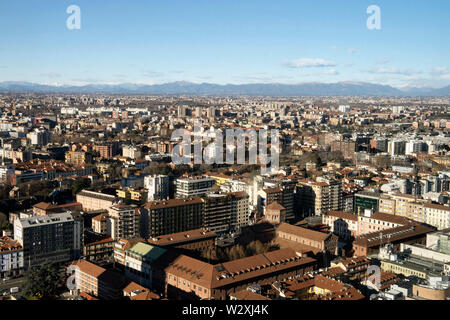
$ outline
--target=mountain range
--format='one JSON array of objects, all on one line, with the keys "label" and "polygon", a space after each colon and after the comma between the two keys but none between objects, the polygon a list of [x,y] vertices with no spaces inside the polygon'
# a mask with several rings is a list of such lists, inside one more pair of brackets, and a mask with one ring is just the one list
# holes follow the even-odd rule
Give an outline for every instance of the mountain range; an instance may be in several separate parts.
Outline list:
[{"label": "mountain range", "polygon": [[400,89],[391,86],[362,82],[313,83],[290,84],[268,83],[242,84],[229,84],[223,85],[208,83],[193,83],[184,81],[150,85],[128,83],[112,85],[102,84],[90,84],[81,86],[63,85],[59,86],[42,84],[27,82],[13,82],[0,82],[0,92],[25,93],[70,93],[99,94],[124,94],[187,95],[237,95],[260,96],[417,96],[431,96],[450,97],[450,86],[439,88],[424,88],[408,87]]}]

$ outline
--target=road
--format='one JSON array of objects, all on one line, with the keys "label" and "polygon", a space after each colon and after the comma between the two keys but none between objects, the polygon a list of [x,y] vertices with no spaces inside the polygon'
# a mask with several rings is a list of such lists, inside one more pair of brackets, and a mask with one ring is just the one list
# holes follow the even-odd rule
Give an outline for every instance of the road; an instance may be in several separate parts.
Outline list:
[{"label": "road", "polygon": [[4,290],[16,287],[22,288],[23,283],[24,281],[24,277],[20,277],[20,278],[11,279],[6,281],[0,280],[0,291],[4,291]]}]

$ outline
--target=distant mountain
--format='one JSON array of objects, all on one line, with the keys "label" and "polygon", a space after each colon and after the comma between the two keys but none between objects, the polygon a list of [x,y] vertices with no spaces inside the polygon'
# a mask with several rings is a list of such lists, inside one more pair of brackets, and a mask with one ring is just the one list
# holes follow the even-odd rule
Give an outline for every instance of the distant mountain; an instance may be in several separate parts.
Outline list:
[{"label": "distant mountain", "polygon": [[48,85],[26,82],[0,82],[0,92],[23,92],[46,93],[79,93],[130,94],[171,94],[175,95],[179,94],[192,95],[236,95],[281,96],[450,96],[450,86],[438,89],[428,88],[410,88],[398,89],[391,86],[361,82],[316,83],[286,84],[271,83],[249,84],[245,84],[235,85],[231,84],[223,85],[208,83],[203,83],[199,84],[187,82],[176,82],[161,84],[147,85],[128,83],[115,85],[99,84],[92,84],[81,86],[71,86],[67,85],[57,86]]}]

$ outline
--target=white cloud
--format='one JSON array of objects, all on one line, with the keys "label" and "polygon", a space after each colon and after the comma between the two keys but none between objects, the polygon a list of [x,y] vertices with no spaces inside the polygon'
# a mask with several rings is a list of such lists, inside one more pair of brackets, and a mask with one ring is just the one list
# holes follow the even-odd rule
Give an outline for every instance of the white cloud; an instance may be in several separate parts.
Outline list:
[{"label": "white cloud", "polygon": [[421,73],[421,71],[418,71],[410,69],[406,69],[394,67],[376,67],[369,69],[368,69],[364,71],[368,73],[379,74],[385,74],[398,75],[402,75],[409,76]]},{"label": "white cloud", "polygon": [[446,68],[448,67],[444,67],[442,66],[440,67],[436,67],[430,70],[430,73],[436,75],[445,75],[449,73],[448,69]]},{"label": "white cloud", "polygon": [[339,75],[339,72],[338,71],[334,69],[330,69],[330,70],[320,73],[323,75]]},{"label": "white cloud", "polygon": [[350,48],[349,50],[348,48],[348,53],[351,54],[353,54],[357,52],[358,51],[354,48]]},{"label": "white cloud", "polygon": [[294,60],[283,63],[285,65],[291,68],[299,68],[318,67],[332,67],[336,66],[336,63],[322,59],[318,58],[302,58]]}]

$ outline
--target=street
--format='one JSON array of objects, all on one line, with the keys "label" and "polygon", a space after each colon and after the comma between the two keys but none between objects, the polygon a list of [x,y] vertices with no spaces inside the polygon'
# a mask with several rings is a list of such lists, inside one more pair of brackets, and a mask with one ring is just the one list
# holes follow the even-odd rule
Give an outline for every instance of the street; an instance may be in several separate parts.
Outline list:
[{"label": "street", "polygon": [[18,278],[8,280],[6,281],[0,280],[0,291],[5,291],[6,289],[10,290],[8,289],[15,287],[19,287],[21,290],[24,281],[24,277],[23,276]]}]

